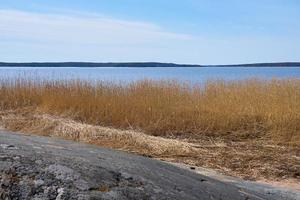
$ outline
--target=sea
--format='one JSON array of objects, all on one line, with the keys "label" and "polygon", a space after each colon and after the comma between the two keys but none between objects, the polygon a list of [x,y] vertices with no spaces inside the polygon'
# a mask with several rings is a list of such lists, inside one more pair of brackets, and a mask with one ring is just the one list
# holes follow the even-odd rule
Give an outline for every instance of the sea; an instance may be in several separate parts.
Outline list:
[{"label": "sea", "polygon": [[226,81],[252,79],[277,79],[296,78],[300,78],[300,67],[145,67],[147,68],[139,67],[0,67],[0,79],[5,79],[24,78],[31,79],[54,80],[70,80],[77,79],[91,81],[101,81],[124,82],[131,82],[145,79],[156,80],[174,80],[193,83],[205,83],[206,81],[221,80]]}]

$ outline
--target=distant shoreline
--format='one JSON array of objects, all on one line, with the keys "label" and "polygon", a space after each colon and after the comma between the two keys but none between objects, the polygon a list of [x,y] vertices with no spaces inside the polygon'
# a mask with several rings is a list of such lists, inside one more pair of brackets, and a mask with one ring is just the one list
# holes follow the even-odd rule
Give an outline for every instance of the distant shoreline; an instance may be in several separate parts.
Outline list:
[{"label": "distant shoreline", "polygon": [[166,63],[152,62],[131,62],[117,63],[110,62],[106,63],[84,62],[36,62],[16,63],[4,62],[0,62],[0,67],[134,67],[138,68],[155,67],[300,67],[300,62],[289,62],[267,63],[259,63],[243,64],[221,65],[205,65],[185,64]]}]

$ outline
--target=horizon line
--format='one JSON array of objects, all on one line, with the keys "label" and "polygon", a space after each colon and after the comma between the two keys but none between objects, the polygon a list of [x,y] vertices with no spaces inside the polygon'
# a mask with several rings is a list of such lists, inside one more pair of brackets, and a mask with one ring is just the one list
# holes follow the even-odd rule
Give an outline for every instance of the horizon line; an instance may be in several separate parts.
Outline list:
[{"label": "horizon line", "polygon": [[267,65],[285,65],[285,64],[297,66],[298,64],[300,67],[300,61],[293,61],[273,62],[262,62],[244,63],[224,64],[187,64],[183,63],[165,62],[156,62],[146,61],[140,62],[136,61],[122,62],[100,62],[80,61],[53,61],[55,62],[49,61],[33,61],[31,62],[0,62],[0,66],[9,65],[11,66],[15,64],[16,65],[27,64],[25,65],[33,64],[37,65],[42,64],[40,65],[47,64],[82,64],[101,65],[106,64],[111,65],[116,64],[114,65],[119,65],[126,64],[124,65],[131,64],[135,64],[133,65],[140,64],[149,64],[164,65],[185,66],[213,66],[247,66],[260,65],[258,66]]}]

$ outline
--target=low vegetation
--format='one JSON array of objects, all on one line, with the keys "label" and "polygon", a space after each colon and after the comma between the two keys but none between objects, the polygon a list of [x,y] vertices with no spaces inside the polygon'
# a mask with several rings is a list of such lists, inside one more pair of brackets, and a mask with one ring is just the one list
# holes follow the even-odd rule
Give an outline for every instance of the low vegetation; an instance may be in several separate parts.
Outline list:
[{"label": "low vegetation", "polygon": [[261,80],[257,79],[227,82],[223,81],[210,81],[202,85],[185,83],[176,81],[161,81],[145,80],[123,84],[122,83],[102,82],[93,83],[80,80],[64,81],[47,81],[38,79],[17,78],[19,79],[0,79],[0,127],[11,130],[70,139],[128,151],[165,160],[215,169],[223,173],[253,180],[271,180],[280,181],[281,185],[283,180],[292,181],[299,190],[300,168],[299,162],[300,128],[300,79],[270,80]]},{"label": "low vegetation", "polygon": [[202,85],[195,85],[174,81],[157,81],[145,80],[127,84],[104,82],[91,83],[79,80],[67,81],[47,81],[24,79],[20,78],[16,80],[2,80],[0,88],[0,106],[2,110],[21,108],[30,106],[46,113],[67,117],[78,121],[95,125],[106,126],[124,129],[131,129],[140,130],[148,134],[158,136],[187,136],[192,137],[203,134],[208,135],[212,134],[222,135],[235,134],[247,137],[267,136],[274,141],[288,143],[300,143],[300,79],[284,80],[250,80],[226,82],[222,81],[212,81]]}]

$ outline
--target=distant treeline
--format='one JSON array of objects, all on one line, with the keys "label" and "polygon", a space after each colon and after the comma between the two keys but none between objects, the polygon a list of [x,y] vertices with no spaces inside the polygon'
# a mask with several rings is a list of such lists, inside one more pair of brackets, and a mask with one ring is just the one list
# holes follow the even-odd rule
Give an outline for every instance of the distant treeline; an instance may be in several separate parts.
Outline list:
[{"label": "distant treeline", "polygon": [[270,63],[261,63],[245,64],[223,65],[202,65],[180,64],[168,63],[148,62],[137,62],[115,63],[105,63],[83,62],[36,62],[28,63],[30,62],[24,63],[12,63],[0,62],[0,67],[300,67],[300,62],[292,62]]},{"label": "distant treeline", "polygon": [[176,64],[171,63],[167,63],[147,62],[137,62],[117,63],[103,63],[83,62],[44,62],[38,63],[40,62],[26,63],[8,63],[0,62],[0,67],[2,66],[17,67],[202,67],[204,66],[196,65]]}]

